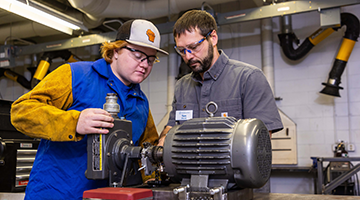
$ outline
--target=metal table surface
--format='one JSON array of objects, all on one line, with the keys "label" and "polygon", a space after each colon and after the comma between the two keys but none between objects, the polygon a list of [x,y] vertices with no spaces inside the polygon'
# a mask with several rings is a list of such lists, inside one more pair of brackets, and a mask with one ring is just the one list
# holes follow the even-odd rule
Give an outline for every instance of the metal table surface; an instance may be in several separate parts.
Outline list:
[{"label": "metal table surface", "polygon": [[[277,193],[256,193],[251,190],[253,189],[244,189],[241,191],[233,191],[228,193],[228,200],[251,200],[249,199],[256,200],[348,200],[352,199],[356,200],[360,200],[360,196],[340,195],[334,195],[312,194],[299,194]],[[154,200],[178,200],[178,197],[171,190],[178,185],[171,185],[167,187],[152,188],[154,197],[153,195]]]},{"label": "metal table surface", "polygon": [[360,200],[360,196],[352,196],[346,195],[348,196],[342,195],[331,195],[311,194],[293,194],[275,193],[254,193],[253,198],[253,200]]},{"label": "metal table surface", "polygon": [[14,193],[6,192],[0,192],[0,200],[23,200],[25,195],[25,193],[23,192],[19,193],[15,193],[14,191]]}]

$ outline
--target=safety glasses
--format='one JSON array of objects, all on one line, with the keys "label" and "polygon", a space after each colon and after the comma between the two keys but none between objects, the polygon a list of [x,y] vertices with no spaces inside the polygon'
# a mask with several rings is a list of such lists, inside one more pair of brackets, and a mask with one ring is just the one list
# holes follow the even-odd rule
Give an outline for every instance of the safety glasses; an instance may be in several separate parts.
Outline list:
[{"label": "safety glasses", "polygon": [[195,42],[186,46],[187,47],[178,47],[175,45],[174,47],[177,53],[181,55],[181,56],[185,56],[187,52],[190,53],[196,53],[201,50],[201,45],[206,38],[211,34],[213,30],[211,30],[207,35],[197,42]]},{"label": "safety glasses", "polygon": [[125,46],[120,49],[126,49],[130,51],[133,59],[140,63],[144,61],[146,59],[149,66],[153,66],[154,63],[159,62],[160,62],[158,58],[154,55],[150,55],[150,56],[143,52],[139,50],[134,49],[126,46]]}]

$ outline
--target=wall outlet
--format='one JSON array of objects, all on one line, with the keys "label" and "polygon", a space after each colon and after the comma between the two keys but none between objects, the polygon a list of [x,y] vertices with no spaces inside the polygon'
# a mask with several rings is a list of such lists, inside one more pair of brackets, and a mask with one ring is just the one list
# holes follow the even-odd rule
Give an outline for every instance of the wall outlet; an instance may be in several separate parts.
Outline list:
[{"label": "wall outlet", "polygon": [[348,144],[347,145],[346,151],[347,150],[349,152],[354,152],[355,150],[355,145],[350,143]]}]

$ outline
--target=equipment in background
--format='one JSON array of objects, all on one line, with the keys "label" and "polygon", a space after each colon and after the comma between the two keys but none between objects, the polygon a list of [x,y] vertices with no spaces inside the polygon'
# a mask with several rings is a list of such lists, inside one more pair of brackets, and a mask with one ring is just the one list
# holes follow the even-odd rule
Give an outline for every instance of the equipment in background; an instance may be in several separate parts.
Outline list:
[{"label": "equipment in background", "polygon": [[19,132],[14,128],[10,122],[10,114],[11,101],[0,100],[0,175],[0,192],[15,192],[24,191],[28,182],[30,173],[35,157],[40,140],[33,139]]},{"label": "equipment in background", "polygon": [[[325,171],[326,174],[325,178],[326,177],[325,183],[329,183],[333,181],[337,178],[346,173],[353,167],[351,162],[349,161],[330,161]],[[343,181],[341,184],[331,191],[331,194],[338,195],[355,195],[355,183],[352,177],[350,179]],[[341,157],[345,158],[348,157],[348,153],[345,148],[345,145],[343,141],[340,141],[336,146],[334,150],[334,157]]]},{"label": "equipment in background", "polygon": [[57,58],[59,57],[64,59],[67,62],[76,62],[80,60],[79,58],[74,55],[68,50],[57,50],[59,51],[55,51],[45,52],[42,56],[36,70],[34,75],[31,81],[31,88],[35,87],[45,76],[48,72],[48,70],[52,62],[52,59]]},{"label": "equipment in background", "polygon": [[[280,41],[280,45],[283,51],[284,55],[288,58],[292,60],[298,60],[302,58],[316,45],[335,31],[339,30],[341,27],[345,26],[346,28],[345,34],[344,34],[341,46],[334,61],[333,66],[329,74],[327,82],[321,84],[325,86],[320,92],[320,93],[337,97],[341,97],[340,96],[339,90],[344,88],[340,86],[341,80],[341,76],[343,73],[355,44],[359,36],[360,29],[360,25],[359,20],[356,16],[350,13],[341,13],[340,18],[341,24],[333,24],[333,27],[329,28],[320,28],[307,38],[299,45],[299,40],[293,32],[291,22],[291,15],[281,16],[282,24],[282,33],[277,35]],[[293,43],[299,46],[295,49]],[[329,19],[332,17],[324,17]],[[332,13],[336,13],[336,11]]]},{"label": "equipment in background", "polygon": [[346,151],[344,142],[342,141],[338,143],[334,150],[334,157],[348,157],[348,151]]},{"label": "equipment in background", "polygon": [[28,183],[29,179],[30,172],[32,168],[35,158],[38,146],[40,141],[32,139],[3,139],[0,137],[0,192],[15,192],[24,191]]},{"label": "equipment in background", "polygon": [[[110,129],[109,133],[99,138],[88,138],[88,168],[85,176],[90,179],[109,179],[109,187],[138,185],[133,187],[146,187],[153,191],[154,199],[177,199],[181,200],[200,199],[210,199],[229,200],[238,199],[242,195],[243,199],[252,199],[252,191],[247,188],[257,188],[263,186],[270,177],[272,156],[269,133],[265,125],[258,119],[243,119],[237,120],[232,117],[212,117],[217,110],[217,105],[213,102],[209,102],[205,108],[210,117],[204,118],[194,118],[172,128],[168,133],[165,140],[164,147],[154,146],[145,143],[143,148],[134,146],[131,140],[131,122],[123,119],[116,120],[114,128]],[[177,184],[173,187],[164,186],[158,175],[156,184],[150,187],[129,177],[140,173],[136,171],[144,169],[146,175],[150,175],[153,171],[166,173],[172,182]],[[84,191],[84,199],[98,198],[105,199],[111,199],[103,189]],[[141,168],[137,169],[136,162],[141,159]],[[110,189],[120,195],[124,191]],[[215,112],[208,111],[211,106],[215,106]]]},{"label": "equipment in background", "polygon": [[[344,162],[330,162],[328,167],[327,170],[327,183],[329,183],[337,178],[343,174],[347,172],[351,169],[351,163],[346,161],[342,161]],[[354,192],[355,186],[355,181],[350,178],[331,191],[331,194],[338,195],[355,195],[355,190]]]},{"label": "equipment in background", "polygon": [[61,50],[57,51],[45,52],[42,56],[37,67],[35,71],[33,67],[27,69],[31,71],[32,77],[30,81],[29,81],[23,76],[7,68],[0,68],[0,79],[3,75],[4,76],[16,82],[17,82],[25,88],[30,90],[36,86],[45,76],[47,74],[53,58],[58,58],[58,57],[62,58],[67,62],[76,62],[81,60],[81,59],[74,55],[68,50]]},{"label": "equipment in background", "polygon": [[0,79],[3,75],[4,76],[16,82],[17,82],[25,88],[27,89],[31,89],[31,86],[30,81],[29,81],[23,76],[7,68],[0,68]]}]

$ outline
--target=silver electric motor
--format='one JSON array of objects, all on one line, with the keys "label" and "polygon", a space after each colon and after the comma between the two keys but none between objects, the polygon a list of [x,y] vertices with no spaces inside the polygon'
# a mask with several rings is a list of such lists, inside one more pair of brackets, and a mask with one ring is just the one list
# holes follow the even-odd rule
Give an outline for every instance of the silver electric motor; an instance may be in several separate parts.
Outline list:
[{"label": "silver electric motor", "polygon": [[262,121],[257,119],[243,119],[237,120],[232,117],[210,117],[206,118],[195,118],[187,121],[180,125],[174,126],[168,133],[164,143],[163,158],[165,170],[169,177],[175,181],[182,182],[182,185],[194,185],[199,188],[208,187],[224,187],[224,189],[236,188],[258,188],[264,185],[270,177],[272,158],[271,143],[268,130]]}]

